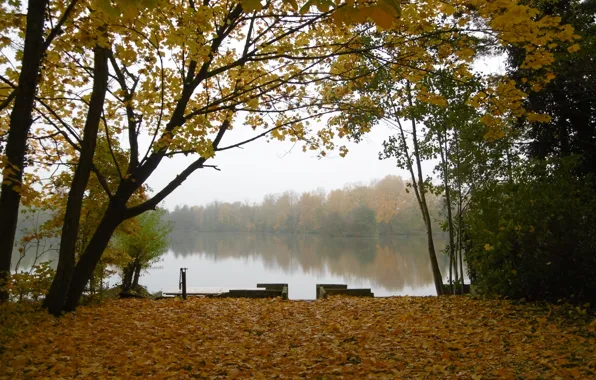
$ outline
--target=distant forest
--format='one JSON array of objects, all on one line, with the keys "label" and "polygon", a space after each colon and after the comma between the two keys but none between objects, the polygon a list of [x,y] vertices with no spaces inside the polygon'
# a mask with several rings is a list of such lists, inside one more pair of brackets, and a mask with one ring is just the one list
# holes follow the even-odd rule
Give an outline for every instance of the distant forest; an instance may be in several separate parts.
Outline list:
[{"label": "distant forest", "polygon": [[[406,182],[398,176],[387,176],[382,179],[366,185],[348,185],[341,189],[332,190],[328,193],[321,189],[300,194],[290,191],[277,195],[265,195],[261,203],[255,204],[236,202],[213,202],[205,206],[177,206],[173,211],[169,211],[165,217],[175,223],[173,235],[183,235],[201,232],[253,232],[307,234],[321,234],[331,236],[363,236],[413,234],[424,233],[424,227],[415,195],[407,190]],[[429,208],[434,221],[439,219],[442,202],[440,197],[429,195]],[[440,232],[438,222],[433,231]]]}]

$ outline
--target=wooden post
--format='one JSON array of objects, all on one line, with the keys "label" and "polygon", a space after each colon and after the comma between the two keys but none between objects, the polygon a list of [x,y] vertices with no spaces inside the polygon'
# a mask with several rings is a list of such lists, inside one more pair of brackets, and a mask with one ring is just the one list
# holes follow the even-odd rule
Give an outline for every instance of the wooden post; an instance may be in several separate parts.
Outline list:
[{"label": "wooden post", "polygon": [[323,299],[327,298],[327,293],[324,287],[322,286],[318,286],[317,289],[317,299]]},{"label": "wooden post", "polygon": [[179,289],[183,290],[182,291],[182,297],[185,301],[187,295],[186,276],[186,274],[187,268],[180,268],[180,274]]}]

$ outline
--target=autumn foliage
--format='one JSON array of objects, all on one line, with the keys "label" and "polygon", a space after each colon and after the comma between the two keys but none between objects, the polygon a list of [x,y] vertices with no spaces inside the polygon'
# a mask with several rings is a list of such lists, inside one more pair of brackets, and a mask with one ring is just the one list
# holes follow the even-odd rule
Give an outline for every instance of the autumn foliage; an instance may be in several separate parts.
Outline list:
[{"label": "autumn foliage", "polygon": [[466,297],[361,299],[337,297],[315,302],[301,301],[222,299],[206,299],[150,301],[142,300],[113,301],[103,306],[82,307],[76,312],[57,319],[41,312],[15,313],[15,304],[1,306],[2,335],[0,342],[0,378],[57,378],[148,377],[180,379],[189,378],[429,378],[438,379],[543,378],[590,378],[596,375],[595,323],[561,321],[559,312],[528,305],[515,305],[508,301],[483,301]]}]

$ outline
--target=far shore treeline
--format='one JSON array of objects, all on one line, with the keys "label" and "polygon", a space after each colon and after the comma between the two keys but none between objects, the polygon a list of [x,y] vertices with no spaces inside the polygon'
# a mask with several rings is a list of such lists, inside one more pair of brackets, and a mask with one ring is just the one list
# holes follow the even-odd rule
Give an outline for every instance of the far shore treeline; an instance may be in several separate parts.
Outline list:
[{"label": "far shore treeline", "polygon": [[[260,203],[238,202],[231,203],[215,201],[205,206],[177,206],[163,217],[175,223],[173,238],[199,232],[247,232],[270,233],[319,234],[327,236],[346,237],[386,235],[421,234],[425,233],[424,221],[420,217],[417,201],[413,193],[407,190],[407,183],[400,177],[391,175],[367,184],[353,184],[327,192],[323,189],[301,193],[287,191],[281,194],[266,194]],[[439,221],[442,202],[441,197],[430,197],[429,206],[434,221]],[[441,231],[437,223],[435,231]]]}]

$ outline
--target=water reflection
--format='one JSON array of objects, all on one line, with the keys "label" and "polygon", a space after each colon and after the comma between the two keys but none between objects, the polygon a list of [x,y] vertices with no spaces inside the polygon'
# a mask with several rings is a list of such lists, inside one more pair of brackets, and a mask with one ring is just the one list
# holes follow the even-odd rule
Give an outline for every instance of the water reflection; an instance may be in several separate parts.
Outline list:
[{"label": "water reflection", "polygon": [[40,247],[34,246],[29,249],[25,255],[21,255],[17,249],[13,249],[11,260],[11,269],[14,271],[29,271],[33,265],[43,262],[50,262],[52,267],[56,270],[58,259],[58,254],[59,244],[54,240],[50,241],[39,244]]},{"label": "water reflection", "polygon": [[[392,237],[362,238],[331,238],[315,236],[204,233],[194,236],[174,236],[171,249],[158,268],[150,270],[141,280],[151,291],[176,289],[179,267],[189,267],[189,286],[254,287],[257,282],[288,282],[290,286],[290,298],[314,298],[314,285],[318,282],[343,282],[352,287],[371,287],[377,296],[398,294],[421,295],[435,294],[424,235]],[[438,255],[442,271],[445,275],[449,263],[444,255]],[[441,237],[436,237],[437,250],[444,248],[445,240]]]}]

